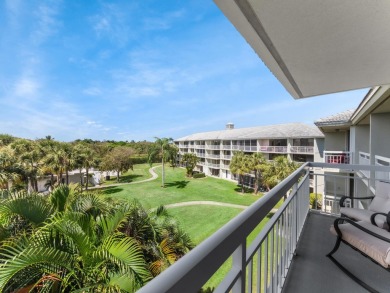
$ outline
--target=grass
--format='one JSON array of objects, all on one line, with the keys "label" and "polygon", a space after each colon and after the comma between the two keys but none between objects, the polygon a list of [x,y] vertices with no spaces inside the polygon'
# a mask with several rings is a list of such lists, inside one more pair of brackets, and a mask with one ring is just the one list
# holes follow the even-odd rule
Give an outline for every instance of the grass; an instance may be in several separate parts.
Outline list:
[{"label": "grass", "polygon": [[[154,169],[159,177],[155,180],[139,184],[132,184],[113,187],[106,187],[103,191],[106,195],[115,198],[125,200],[137,200],[147,208],[154,208],[160,205],[191,201],[213,201],[244,205],[248,206],[260,198],[262,194],[255,195],[247,192],[242,194],[236,183],[210,177],[195,179],[185,177],[185,169],[166,167],[165,189],[161,187],[161,167]],[[188,233],[195,244],[197,245],[214,233],[230,220],[240,213],[242,209],[228,207],[218,206],[196,205],[198,206],[190,206],[170,208],[168,212],[179,221],[181,227]],[[203,287],[216,287],[222,280],[230,270],[232,262],[230,257]],[[247,239],[247,245],[249,246],[269,219],[265,218],[252,232]],[[275,206],[278,207],[283,203],[283,199]],[[143,165],[146,171],[149,167],[142,164]]]},{"label": "grass", "polygon": [[[140,181],[151,178],[153,176],[149,173],[150,165],[148,164],[137,164],[133,166],[133,170],[129,170],[121,175],[119,179],[119,183],[127,183]],[[107,185],[114,184],[118,183],[117,180],[116,176],[111,176],[111,179],[107,180],[104,181],[102,185]]]},{"label": "grass", "polygon": [[154,169],[159,177],[155,180],[140,184],[128,185],[124,185],[104,188],[102,192],[110,197],[125,200],[132,200],[137,199],[147,208],[153,208],[162,205],[190,201],[215,201],[235,204],[246,205],[248,206],[258,199],[262,194],[256,195],[247,193],[243,194],[236,191],[237,185],[232,182],[210,177],[195,179],[185,177],[185,169],[166,167],[165,188],[161,188],[161,167]]}]

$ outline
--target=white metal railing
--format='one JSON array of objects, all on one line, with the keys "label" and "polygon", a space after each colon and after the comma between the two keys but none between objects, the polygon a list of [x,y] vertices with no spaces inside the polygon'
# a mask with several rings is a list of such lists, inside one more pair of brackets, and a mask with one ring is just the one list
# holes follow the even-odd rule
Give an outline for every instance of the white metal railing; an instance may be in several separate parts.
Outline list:
[{"label": "white metal railing", "polygon": [[262,152],[279,153],[287,153],[287,149],[288,150],[287,146],[260,146],[259,149]]},{"label": "white metal railing", "polygon": [[251,151],[256,152],[257,150],[257,146],[253,146],[237,145],[232,145],[232,150],[238,150],[247,151]]},{"label": "white metal railing", "polygon": [[[389,167],[390,165],[390,158],[376,155],[375,158],[375,165],[378,166],[384,166]],[[375,179],[377,180],[386,181],[390,181],[390,174],[386,172],[377,171],[376,173],[375,171]]]},{"label": "white metal railing", "polygon": [[200,149],[205,149],[205,145],[195,145],[195,148]]},{"label": "white metal railing", "polygon": [[218,168],[220,167],[220,164],[208,163],[205,164],[209,167]]},{"label": "white metal railing", "polygon": [[206,152],[206,157],[220,159],[220,155],[211,154],[207,154]]},{"label": "white metal railing", "polygon": [[203,157],[205,157],[205,153],[196,153],[197,157],[205,158]]},{"label": "white metal railing", "polygon": [[230,168],[230,166],[225,164],[220,164],[220,168],[227,169],[229,170]]},{"label": "white metal railing", "polygon": [[[371,164],[370,159],[370,154],[368,153],[363,152],[359,152],[359,164],[362,165],[369,165]],[[361,171],[361,172],[366,178],[370,178],[370,171],[364,170]]]},{"label": "white metal railing", "polygon": [[231,160],[232,156],[230,155],[221,155],[221,158],[224,159]]},{"label": "white metal railing", "polygon": [[197,164],[200,165],[205,165],[205,162],[203,161],[198,161]]},{"label": "white metal railing", "polygon": [[314,152],[314,147],[312,146],[290,146],[290,152],[293,153],[304,153],[313,154]]},{"label": "white metal railing", "polygon": [[218,150],[222,147],[219,145],[206,145],[206,148],[211,149],[218,149]]},{"label": "white metal railing", "polygon": [[231,145],[221,145],[221,149],[226,150],[231,150]]},{"label": "white metal railing", "polygon": [[324,151],[324,162],[330,164],[349,164],[350,162],[350,158],[352,157],[352,153],[351,152],[343,151]]},{"label": "white metal railing", "polygon": [[[313,163],[305,163],[279,184],[229,222],[160,275],[139,290],[140,293],[165,292],[197,292],[230,257],[232,257],[232,266],[214,292],[264,292],[281,292],[300,236],[309,211],[310,195],[310,180],[315,182],[313,190],[317,199],[314,209],[321,208],[323,212],[336,213],[332,210],[327,210],[329,206],[337,206],[341,195],[361,196],[362,191],[358,188],[360,177],[356,175],[356,171],[362,170],[378,171],[390,173],[390,167],[378,166],[366,166],[339,164]],[[282,205],[265,225],[253,241],[248,244],[248,237],[255,228],[263,221],[285,194],[289,194]],[[347,171],[348,175],[339,175],[322,171],[331,168]],[[340,193],[341,186],[346,187]],[[324,192],[324,199],[319,199]]]}]

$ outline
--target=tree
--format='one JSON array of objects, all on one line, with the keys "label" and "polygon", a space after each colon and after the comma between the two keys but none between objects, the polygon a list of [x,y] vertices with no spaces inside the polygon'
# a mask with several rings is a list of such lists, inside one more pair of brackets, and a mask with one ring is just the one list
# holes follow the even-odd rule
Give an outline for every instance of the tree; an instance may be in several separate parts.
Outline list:
[{"label": "tree", "polygon": [[97,161],[96,153],[90,146],[90,145],[83,143],[79,143],[74,146],[74,151],[75,168],[76,166],[79,168],[80,172],[80,177],[82,181],[81,174],[81,169],[85,167],[86,173],[86,183],[85,181],[86,190],[88,190],[89,180],[89,169],[97,165]]},{"label": "tree", "polygon": [[10,144],[10,145],[13,150],[15,155],[18,159],[19,163],[25,174],[28,180],[28,187],[32,186],[31,187],[34,191],[38,192],[38,187],[37,178],[42,157],[42,153],[37,143],[37,142],[24,139],[19,139]]},{"label": "tree", "polygon": [[[269,190],[278,184],[287,177],[294,171],[299,167],[295,162],[291,161],[285,156],[276,156],[274,160],[268,163],[265,168],[263,174],[263,181]],[[284,198],[288,197],[285,194]]]},{"label": "tree", "polygon": [[162,182],[161,187],[165,188],[165,162],[172,156],[172,152],[170,151],[172,147],[173,139],[171,138],[161,138],[155,137],[155,142],[149,150],[148,159],[150,166],[154,162],[157,157],[159,156],[161,157],[162,165]]},{"label": "tree", "polygon": [[254,190],[256,195],[258,193],[259,185],[261,182],[262,178],[262,173],[266,168],[267,161],[262,153],[253,153],[249,158],[249,166],[248,166],[251,171],[254,171],[255,179],[254,184],[255,182]]},{"label": "tree", "polygon": [[16,158],[11,148],[7,147],[0,147],[0,189],[9,189],[9,182],[15,183],[17,180],[21,178],[19,172],[20,174],[20,168],[18,168],[18,166]]},{"label": "tree", "polygon": [[108,153],[106,155],[102,160],[101,164],[100,165],[101,170],[110,171],[114,170],[117,174],[117,182],[119,182],[119,178],[120,172],[125,172],[133,168],[131,157],[132,156],[134,152],[132,148],[122,146],[120,147],[116,147],[113,149]]},{"label": "tree", "polygon": [[185,153],[182,158],[181,160],[182,162],[185,166],[187,171],[187,175],[188,177],[192,177],[194,168],[195,168],[197,163],[199,160],[199,159],[195,154],[191,153]]},{"label": "tree", "polygon": [[243,192],[244,194],[244,175],[249,173],[251,171],[250,169],[250,165],[248,156],[243,153],[242,151],[237,151],[239,152],[234,152],[234,154],[231,160],[230,167],[229,165],[231,173],[236,174],[239,176],[239,182],[241,181],[242,194]]}]

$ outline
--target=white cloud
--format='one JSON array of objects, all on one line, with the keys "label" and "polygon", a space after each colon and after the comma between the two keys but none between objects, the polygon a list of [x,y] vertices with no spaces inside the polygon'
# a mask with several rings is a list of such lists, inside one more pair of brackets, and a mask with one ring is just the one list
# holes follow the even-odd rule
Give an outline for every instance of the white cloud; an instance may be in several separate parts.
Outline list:
[{"label": "white cloud", "polygon": [[102,92],[100,88],[96,87],[89,87],[91,88],[87,88],[82,91],[84,95],[85,94],[91,96],[98,96],[102,94]]},{"label": "white cloud", "polygon": [[61,26],[61,22],[57,19],[60,6],[60,0],[54,0],[46,4],[40,4],[37,8],[35,12],[35,16],[37,17],[37,25],[35,29],[32,33],[31,38],[34,43],[39,44],[43,42],[48,38],[56,34]]},{"label": "white cloud", "polygon": [[14,92],[16,96],[23,97],[31,97],[36,95],[40,87],[39,83],[33,79],[29,78],[22,78],[16,82],[14,88]]}]

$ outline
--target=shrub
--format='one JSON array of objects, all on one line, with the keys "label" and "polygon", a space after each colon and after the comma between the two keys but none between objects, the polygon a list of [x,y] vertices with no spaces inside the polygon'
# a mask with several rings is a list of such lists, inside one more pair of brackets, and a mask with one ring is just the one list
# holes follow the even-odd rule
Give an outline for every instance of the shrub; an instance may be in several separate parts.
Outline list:
[{"label": "shrub", "polygon": [[310,193],[310,206],[313,210],[314,209],[316,208],[316,202],[317,200],[317,209],[321,209],[322,207],[322,194],[320,194]]},{"label": "shrub", "polygon": [[194,175],[193,173],[193,178],[202,178],[206,177],[205,173],[195,173]]}]

